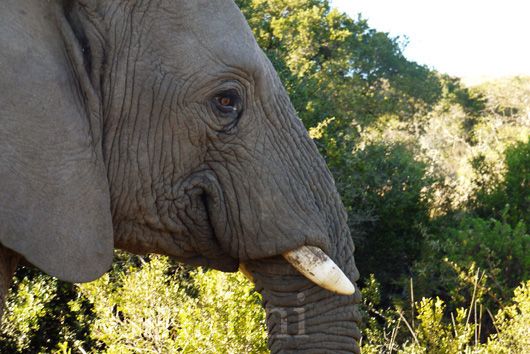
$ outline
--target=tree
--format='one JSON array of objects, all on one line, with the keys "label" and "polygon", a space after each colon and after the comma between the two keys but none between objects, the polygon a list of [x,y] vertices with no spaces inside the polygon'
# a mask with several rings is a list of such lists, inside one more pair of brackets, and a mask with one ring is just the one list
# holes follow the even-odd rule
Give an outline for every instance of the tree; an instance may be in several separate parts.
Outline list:
[{"label": "tree", "polygon": [[[475,182],[475,196],[470,200],[469,207],[478,215],[484,218],[493,217],[499,219],[505,219],[514,227],[521,222],[530,226],[530,216],[528,212],[530,209],[530,141],[527,142],[518,142],[508,147],[505,153],[505,171],[500,176],[496,176],[491,171],[492,167],[488,165],[483,157],[476,160],[474,165],[478,173]],[[492,173],[494,178],[488,178]]]},{"label": "tree", "polygon": [[290,94],[291,99],[307,127],[313,127],[327,118],[334,117],[341,122],[341,130],[356,124],[367,125],[385,113],[401,113],[404,119],[409,118],[419,110],[426,109],[440,98],[441,90],[440,82],[433,71],[403,58],[399,40],[370,28],[365,20],[359,17],[355,20],[331,8],[327,0],[291,0],[287,1],[271,0],[245,0],[237,1],[254,31],[259,44],[265,51],[277,69]]}]

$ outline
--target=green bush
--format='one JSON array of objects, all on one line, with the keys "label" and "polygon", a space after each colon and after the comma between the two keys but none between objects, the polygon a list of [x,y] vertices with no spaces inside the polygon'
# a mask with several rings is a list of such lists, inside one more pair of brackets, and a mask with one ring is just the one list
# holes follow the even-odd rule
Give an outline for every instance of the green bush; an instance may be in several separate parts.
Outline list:
[{"label": "green bush", "polygon": [[491,280],[490,284],[499,295],[499,300],[508,298],[521,279],[530,279],[530,236],[527,232],[526,226],[522,221],[512,227],[510,223],[493,219],[487,220],[471,217],[465,217],[457,228],[448,230],[450,236],[447,242],[447,254],[450,259],[463,267],[468,266],[474,263],[486,272],[487,277]]},{"label": "green bush", "polygon": [[0,353],[49,353],[58,349],[63,346],[77,348],[82,345],[89,350],[96,344],[89,339],[90,325],[94,315],[91,305],[85,297],[77,291],[76,285],[59,281],[36,270],[24,267],[19,269],[8,296],[6,310],[0,330]]},{"label": "green bush", "polygon": [[469,215],[463,217],[458,224],[441,229],[439,235],[430,235],[420,261],[415,264],[414,269],[417,278],[416,287],[420,296],[440,296],[446,301],[451,302],[451,310],[463,306],[471,300],[472,292],[464,290],[475,282],[475,276],[478,268],[484,273],[483,280],[480,284],[480,290],[488,293],[484,300],[484,304],[492,311],[496,311],[511,295],[514,289],[522,280],[530,278],[530,237],[525,226],[522,222],[513,227],[506,221],[491,219],[487,220]]},{"label": "green bush", "polygon": [[[412,266],[419,258],[424,247],[425,231],[430,222],[429,209],[429,188],[435,180],[427,176],[426,165],[415,160],[412,152],[405,145],[391,145],[380,144],[367,146],[362,150],[358,151],[339,168],[343,170],[336,182],[348,211],[351,229],[356,236],[356,262],[362,274],[373,274],[381,282],[383,295],[382,303],[388,305],[390,297],[403,291],[403,287],[410,275]],[[366,214],[362,220],[357,217]]]},{"label": "green bush", "polygon": [[167,353],[263,353],[267,352],[267,340],[264,311],[261,305],[261,296],[253,290],[253,286],[239,273],[231,274],[199,269],[193,271],[170,262],[167,257],[155,256],[145,258],[120,254],[111,271],[96,281],[87,284],[71,285],[43,275],[24,277],[17,281],[9,297],[5,321],[0,331],[0,353],[47,353],[54,352],[132,353],[156,352]]},{"label": "green bush", "polygon": [[[457,308],[453,311],[448,311],[446,303],[438,297],[432,298],[423,298],[413,306],[414,315],[406,314],[400,307],[393,307],[382,310],[371,311],[372,322],[376,316],[384,320],[373,322],[363,332],[362,352],[366,354],[387,353],[431,354],[480,353],[502,354],[525,353],[530,349],[530,281],[521,283],[515,290],[512,298],[505,303],[511,304],[498,311],[495,317],[482,308],[482,295],[478,294],[464,307]],[[493,316],[495,327],[494,333],[487,335],[481,325],[481,316]],[[362,291],[369,297],[377,292],[377,281],[371,277],[372,281],[369,292]],[[472,287],[477,288],[479,283],[475,283]]]},{"label": "green bush", "polygon": [[506,152],[506,157],[507,171],[504,184],[507,198],[507,204],[509,207],[509,221],[514,225],[520,221],[524,221],[528,225],[530,225],[530,141],[525,143],[520,142],[508,148]]},{"label": "green bush", "polygon": [[502,309],[495,317],[495,325],[498,332],[490,337],[487,344],[487,348],[489,353],[507,354],[512,353],[527,353],[530,349],[530,280],[523,283],[514,291],[513,304]]},{"label": "green bush", "polygon": [[123,272],[118,268],[94,282],[81,285],[79,290],[92,303],[96,317],[91,329],[91,338],[100,343],[104,353],[174,352],[189,353],[262,353],[266,351],[266,332],[260,295],[253,290],[253,286],[239,273],[230,274],[213,271],[206,272],[200,269],[190,272],[188,280],[177,279],[180,275],[174,272],[174,267],[167,257],[153,256],[146,262],[137,266],[129,265]]},{"label": "green bush", "polygon": [[475,179],[476,191],[476,195],[472,200],[471,207],[474,212],[483,217],[494,217],[499,219],[502,217],[514,226],[521,221],[530,226],[530,141],[526,142],[518,142],[507,148],[505,154],[505,171],[500,178],[494,178],[492,183],[488,183],[483,180],[490,174],[483,160],[477,160],[475,166],[479,176]]},{"label": "green bush", "polygon": [[265,313],[261,305],[261,296],[253,290],[253,286],[240,273],[230,274],[214,271],[205,272],[200,268],[192,274],[194,286],[198,289],[198,298],[187,298],[179,310],[179,317],[180,325],[179,334],[183,353],[267,353],[267,335],[265,323]]}]

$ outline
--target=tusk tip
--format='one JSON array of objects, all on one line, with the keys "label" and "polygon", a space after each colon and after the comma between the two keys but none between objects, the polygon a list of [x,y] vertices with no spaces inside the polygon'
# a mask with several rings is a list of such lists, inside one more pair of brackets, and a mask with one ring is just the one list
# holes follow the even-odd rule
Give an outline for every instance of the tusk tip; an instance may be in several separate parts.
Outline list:
[{"label": "tusk tip", "polygon": [[355,292],[355,288],[351,281],[344,276],[344,279],[340,282],[340,286],[339,283],[333,290],[327,289],[341,295],[353,295]]},{"label": "tusk tip", "polygon": [[325,289],[340,295],[351,295],[355,293],[355,287],[338,266],[319,248],[311,246],[303,246],[295,250],[283,254],[284,258],[296,269],[307,278],[316,284]]}]

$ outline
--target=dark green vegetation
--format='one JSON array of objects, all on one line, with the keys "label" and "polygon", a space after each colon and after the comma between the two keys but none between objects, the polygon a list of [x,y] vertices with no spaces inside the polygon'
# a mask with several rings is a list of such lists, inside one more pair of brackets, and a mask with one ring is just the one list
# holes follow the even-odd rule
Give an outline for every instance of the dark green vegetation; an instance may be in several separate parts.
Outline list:
[{"label": "dark green vegetation", "polygon": [[[530,334],[530,142],[530,78],[513,78],[467,89],[461,82],[404,59],[400,41],[369,27],[362,18],[353,19],[330,9],[327,0],[243,0],[239,2],[260,44],[275,65],[300,116],[326,158],[348,211],[364,297],[365,326],[363,343],[364,352],[450,353],[479,351],[496,353],[525,352]],[[169,352],[200,353],[231,352],[266,352],[266,337],[259,297],[240,276],[190,270],[160,257],[139,257],[119,254],[112,272],[95,282],[81,286],[65,284],[22,267],[18,272],[0,335],[0,352],[79,352],[81,348],[88,352]]]}]

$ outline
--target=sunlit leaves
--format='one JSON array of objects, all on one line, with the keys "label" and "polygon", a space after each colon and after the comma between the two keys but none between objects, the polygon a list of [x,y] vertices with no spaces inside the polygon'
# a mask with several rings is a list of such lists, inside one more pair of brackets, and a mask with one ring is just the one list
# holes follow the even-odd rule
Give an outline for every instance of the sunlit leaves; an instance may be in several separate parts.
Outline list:
[{"label": "sunlit leaves", "polygon": [[[92,327],[92,335],[93,339],[104,344],[107,353],[159,352],[164,353],[176,352],[187,353],[262,353],[266,351],[266,333],[260,295],[253,290],[253,286],[240,274],[228,274],[215,271],[205,272],[199,269],[190,273],[189,282],[176,279],[177,274],[172,273],[172,265],[166,257],[152,257],[149,261],[137,267],[131,266],[126,270],[108,274],[95,282],[81,286],[81,291],[94,305],[94,310],[97,318]],[[111,280],[114,276],[119,277],[118,281]]]}]

